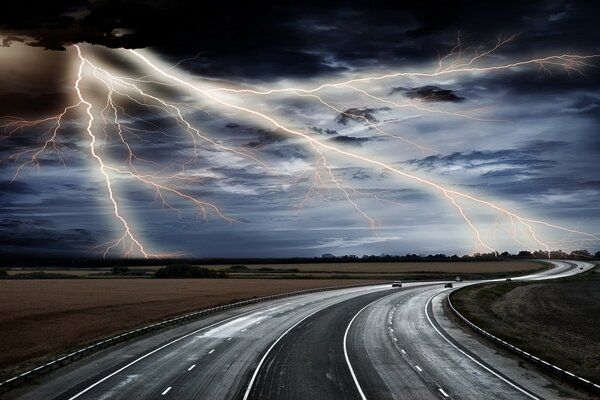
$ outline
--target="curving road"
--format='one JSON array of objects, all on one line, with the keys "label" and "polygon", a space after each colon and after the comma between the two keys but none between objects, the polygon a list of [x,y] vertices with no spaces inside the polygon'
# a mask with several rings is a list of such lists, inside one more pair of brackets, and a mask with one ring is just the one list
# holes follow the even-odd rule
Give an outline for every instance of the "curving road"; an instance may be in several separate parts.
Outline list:
[{"label": "curving road", "polygon": [[[36,399],[356,399],[553,399],[588,398],[555,383],[535,370],[525,367],[518,360],[499,353],[456,326],[443,311],[443,301],[449,292],[441,282],[406,283],[402,289],[392,289],[388,285],[348,289],[297,296],[232,310],[162,332],[144,339],[110,348],[57,371],[43,379],[38,385],[9,393],[9,398]],[[577,262],[554,262],[555,268],[514,280],[537,280],[555,278],[585,271],[593,265]]]}]

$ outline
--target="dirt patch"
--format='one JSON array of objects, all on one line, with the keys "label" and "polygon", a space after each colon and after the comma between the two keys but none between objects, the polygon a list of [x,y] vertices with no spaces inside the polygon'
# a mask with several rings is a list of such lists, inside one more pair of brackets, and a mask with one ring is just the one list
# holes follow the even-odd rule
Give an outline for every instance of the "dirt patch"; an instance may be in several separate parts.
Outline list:
[{"label": "dirt patch", "polygon": [[460,312],[473,322],[489,332],[551,363],[595,382],[600,382],[600,342],[598,338],[600,323],[600,282],[582,280],[547,283],[504,283],[476,286],[462,290],[453,295],[453,303]]},{"label": "dirt patch", "polygon": [[243,299],[311,288],[369,283],[364,280],[305,280],[227,279],[215,280],[211,279],[165,280],[143,279],[71,279],[67,280],[0,280],[0,342],[2,346],[0,353],[0,376],[7,377],[20,367],[34,364],[36,358],[67,351],[100,338],[130,329],[171,316]]}]

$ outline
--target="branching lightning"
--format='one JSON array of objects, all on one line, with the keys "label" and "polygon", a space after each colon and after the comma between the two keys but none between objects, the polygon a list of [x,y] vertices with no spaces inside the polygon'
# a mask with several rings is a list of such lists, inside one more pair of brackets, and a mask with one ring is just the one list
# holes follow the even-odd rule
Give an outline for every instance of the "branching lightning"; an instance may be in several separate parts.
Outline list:
[{"label": "branching lightning", "polygon": [[[244,149],[224,145],[196,127],[186,115],[194,109],[192,105],[175,103],[160,95],[152,94],[144,85],[164,85],[185,94],[193,94],[211,112],[236,115],[300,140],[315,154],[313,173],[314,180],[301,203],[302,208],[320,188],[331,188],[365,221],[376,236],[379,223],[359,202],[359,198],[385,202],[373,193],[364,192],[347,185],[337,175],[331,154],[347,162],[387,172],[396,177],[439,194],[456,213],[473,235],[475,252],[499,252],[492,243],[499,223],[503,220],[510,224],[512,240],[520,246],[529,249],[540,248],[549,253],[555,247],[539,233],[539,227],[562,231],[585,240],[600,241],[599,235],[528,217],[484,197],[463,191],[408,171],[365,151],[354,151],[296,127],[277,111],[263,112],[252,99],[256,97],[277,99],[287,95],[306,101],[313,101],[328,112],[360,122],[367,131],[386,139],[398,139],[407,149],[416,148],[423,154],[443,154],[443,149],[433,149],[406,136],[391,132],[383,125],[359,113],[343,109],[327,96],[354,94],[356,103],[367,101],[396,110],[408,109],[424,114],[488,122],[497,121],[480,115],[488,108],[454,111],[441,110],[413,100],[399,102],[378,94],[370,85],[377,82],[410,78],[430,79],[458,74],[484,74],[534,66],[546,71],[559,67],[570,73],[580,73],[597,55],[563,54],[486,66],[487,57],[515,37],[500,38],[492,48],[463,49],[460,39],[455,47],[439,60],[433,71],[400,71],[357,77],[338,82],[326,82],[314,87],[291,87],[264,89],[216,86],[187,77],[174,67],[166,68],[150,56],[130,49],[131,61],[149,72],[143,78],[123,77],[87,58],[79,45],[73,45],[77,55],[77,78],[72,86],[76,100],[56,115],[36,120],[6,117],[0,119],[5,137],[22,134],[29,128],[49,125],[38,146],[21,151],[4,160],[18,163],[13,179],[17,179],[28,165],[39,169],[41,154],[55,152],[64,164],[64,156],[61,150],[60,132],[67,117],[79,110],[85,120],[84,131],[90,155],[103,182],[107,200],[121,234],[116,239],[104,245],[104,257],[118,249],[126,257],[157,257],[162,255],[149,252],[118,197],[118,181],[127,180],[151,189],[163,207],[180,212],[171,202],[171,198],[191,203],[205,219],[213,216],[230,223],[238,222],[214,203],[185,192],[178,184],[202,183],[195,177],[186,175],[187,167],[201,158],[202,148],[242,159],[276,177],[279,173],[256,155]],[[168,115],[190,139],[188,159],[177,166],[139,157],[131,141],[142,142],[151,135],[174,136],[157,127],[147,130],[133,127],[123,120],[136,121],[136,117],[127,112],[127,103]],[[469,208],[473,206],[482,207],[495,214],[494,222],[485,236]],[[124,151],[125,159],[119,161],[109,154],[114,146]],[[102,93],[102,101],[91,95],[91,87]],[[394,207],[395,202],[388,202],[387,206]],[[139,121],[150,126],[149,121]]]}]

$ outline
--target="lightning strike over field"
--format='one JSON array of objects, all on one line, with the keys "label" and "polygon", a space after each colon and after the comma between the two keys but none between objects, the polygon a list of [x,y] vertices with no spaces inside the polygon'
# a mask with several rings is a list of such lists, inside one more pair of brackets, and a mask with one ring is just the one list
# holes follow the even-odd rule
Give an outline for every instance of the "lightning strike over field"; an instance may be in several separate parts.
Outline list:
[{"label": "lightning strike over field", "polygon": [[[295,136],[299,136],[315,147],[323,148],[391,172],[402,177],[410,179],[440,191],[452,204],[456,208],[463,219],[474,232],[476,239],[476,249],[483,247],[495,252],[494,248],[483,242],[479,230],[466,214],[461,206],[453,196],[461,197],[486,206],[505,215],[511,219],[513,218],[526,227],[532,240],[549,252],[551,248],[537,237],[531,223],[548,225],[547,223],[526,218],[518,215],[493,203],[466,193],[446,188],[434,182],[406,172],[392,166],[382,161],[345,150],[341,147],[333,146],[318,140],[302,132],[289,128],[268,115],[250,108],[236,105],[220,99],[214,95],[212,91],[205,90],[187,81],[168,73],[137,51],[131,50],[133,54],[139,58],[152,69],[161,75],[195,91],[221,105],[233,109],[258,117],[279,129]],[[499,67],[487,67],[487,71],[510,68],[515,65],[526,65],[534,63],[543,65],[543,60],[554,59],[549,57],[545,59],[538,59],[534,61],[526,61]],[[576,233],[596,239],[600,238],[599,236],[582,232],[559,226],[553,224],[554,228]],[[464,72],[465,66],[471,62],[459,64],[457,68]],[[399,73],[387,76],[387,78],[405,76]],[[468,72],[481,71],[480,67],[468,70]],[[376,78],[363,78],[359,81],[371,80]],[[334,85],[325,84],[318,87],[321,88]],[[316,89],[304,91],[309,94]],[[259,94],[269,94],[266,92],[255,92]],[[324,154],[319,151],[320,157]],[[353,82],[346,82],[345,85]]]},{"label": "lightning strike over field", "polygon": [[[198,160],[209,163],[211,159],[244,160],[247,165],[275,179],[289,175],[272,166],[250,150],[230,145],[195,126],[189,116],[198,111],[227,117],[233,114],[237,120],[248,120],[264,129],[273,129],[270,134],[297,140],[316,158],[311,167],[314,179],[301,202],[301,209],[319,188],[331,188],[361,218],[366,221],[374,236],[379,236],[378,228],[387,224],[373,216],[364,204],[367,198],[391,208],[397,207],[398,203],[381,199],[375,194],[347,184],[336,174],[341,165],[355,165],[391,174],[398,184],[403,182],[434,193],[452,209],[470,232],[474,243],[473,252],[500,252],[493,242],[500,234],[499,225],[505,221],[515,244],[528,249],[541,248],[549,254],[555,247],[538,228],[565,232],[580,237],[582,241],[600,241],[600,235],[526,216],[510,207],[502,205],[502,200],[489,200],[484,196],[457,189],[454,185],[441,183],[442,177],[435,179],[419,175],[364,148],[357,150],[320,138],[277,107],[267,108],[261,101],[278,103],[284,95],[318,107],[320,118],[337,118],[359,123],[358,131],[364,135],[352,140],[393,140],[404,153],[418,150],[419,154],[447,155],[444,143],[437,143],[434,148],[404,134],[400,135],[384,126],[411,116],[395,114],[409,109],[420,114],[415,117],[455,118],[492,124],[506,121],[481,115],[491,110],[487,106],[459,111],[424,105],[428,99],[400,101],[392,100],[382,93],[381,82],[415,79],[426,80],[464,75],[485,75],[536,66],[544,71],[559,68],[569,73],[581,73],[598,55],[563,54],[492,64],[486,60],[502,46],[516,39],[512,36],[500,39],[490,48],[463,49],[460,38],[457,45],[439,59],[433,70],[380,72],[308,85],[259,89],[200,80],[186,75],[175,66],[168,68],[151,56],[131,49],[125,59],[148,73],[139,78],[122,75],[88,57],[79,45],[72,45],[77,54],[77,78],[72,88],[77,100],[56,115],[36,120],[8,117],[1,117],[4,138],[25,134],[28,129],[49,124],[50,128],[41,136],[39,145],[11,155],[6,161],[18,163],[13,180],[20,178],[26,166],[40,168],[41,154],[55,152],[68,169],[61,147],[61,131],[67,118],[79,110],[85,118],[84,134],[90,156],[102,179],[104,192],[120,233],[117,239],[104,245],[104,257],[119,251],[126,257],[158,257],[162,255],[148,250],[142,232],[126,211],[124,195],[119,193],[124,181],[151,189],[164,208],[175,210],[181,218],[180,205],[172,205],[171,198],[194,205],[206,222],[211,215],[229,223],[241,222],[215,203],[192,193],[209,183],[189,172]],[[136,107],[150,110],[152,114],[167,115],[190,140],[180,149],[185,156],[184,161],[153,160],[136,154],[157,137],[174,141],[178,132],[168,131],[134,115]],[[156,88],[165,88],[193,98],[185,104],[173,102],[166,95],[153,93]],[[475,208],[485,210],[496,218],[485,236]],[[381,110],[392,114],[389,120],[377,121],[368,110]],[[315,129],[322,130],[317,120]],[[342,108],[340,98],[348,107]],[[361,109],[365,103],[372,107]],[[134,127],[136,123],[146,128]]]}]

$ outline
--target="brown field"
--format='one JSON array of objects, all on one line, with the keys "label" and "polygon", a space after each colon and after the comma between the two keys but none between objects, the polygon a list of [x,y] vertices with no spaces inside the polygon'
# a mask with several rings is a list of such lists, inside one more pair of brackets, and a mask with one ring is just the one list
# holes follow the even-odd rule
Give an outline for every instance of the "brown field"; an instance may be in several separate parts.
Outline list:
[{"label": "brown field", "polygon": [[365,280],[273,280],[263,279],[245,280],[233,279],[211,280],[97,279],[79,279],[47,280],[0,280],[0,364],[1,374],[5,377],[13,373],[17,365],[36,358],[66,351],[97,339],[171,316],[237,300],[303,289],[370,282]]},{"label": "brown field", "polygon": [[[302,289],[373,282],[369,273],[394,274],[419,272],[432,273],[501,273],[540,269],[542,264],[526,261],[502,262],[432,263],[364,263],[264,265],[275,269],[297,269],[301,272],[316,271],[315,277],[325,278],[333,272],[347,273],[364,279],[259,279],[186,280],[122,279],[78,279],[0,280],[0,341],[2,345],[0,353],[0,377],[14,373],[15,369],[41,361],[45,357],[70,350],[104,337],[178,314],[244,299]],[[108,271],[108,269],[52,269],[52,272],[88,275]],[[18,273],[49,270],[47,269],[13,270]],[[263,265],[247,265],[256,270]],[[230,267],[225,265],[211,267],[222,269]],[[145,270],[157,269],[150,267],[136,267]]]}]

